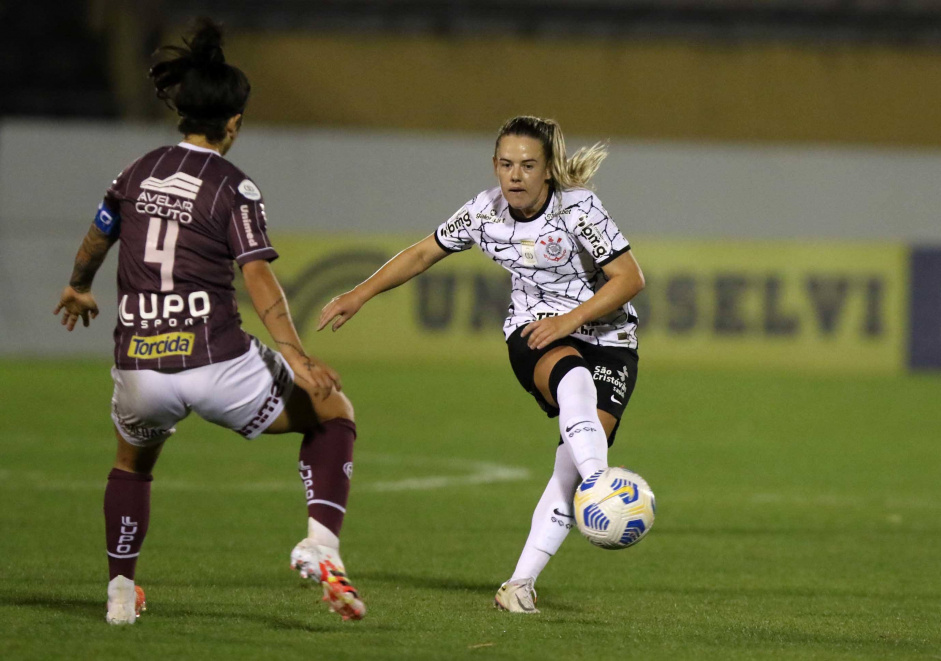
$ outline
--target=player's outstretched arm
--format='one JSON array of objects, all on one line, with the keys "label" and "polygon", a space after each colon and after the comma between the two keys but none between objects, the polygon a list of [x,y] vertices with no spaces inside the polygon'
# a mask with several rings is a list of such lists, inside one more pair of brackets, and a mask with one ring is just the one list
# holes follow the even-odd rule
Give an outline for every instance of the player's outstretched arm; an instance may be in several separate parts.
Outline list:
[{"label": "player's outstretched arm", "polygon": [[319,399],[327,397],[333,388],[342,389],[339,374],[325,363],[307,354],[298,335],[291,316],[286,296],[268,262],[263,260],[257,260],[245,264],[242,268],[245,284],[257,314],[266,327],[279,350],[288,362],[295,374],[296,382],[301,385]]},{"label": "player's outstretched arm", "polygon": [[533,349],[541,349],[557,339],[568,336],[581,326],[587,323],[598,319],[622,307],[644,288],[645,280],[639,265],[631,252],[626,252],[601,268],[609,280],[589,299],[566,314],[539,320],[527,325],[520,335],[527,338],[528,346]]},{"label": "player's outstretched arm", "polygon": [[85,327],[89,326],[90,320],[97,317],[99,310],[91,289],[94,278],[109,250],[116,240],[108,236],[92,224],[87,233],[77,253],[69,285],[64,288],[58,304],[54,310],[55,315],[63,311],[61,324],[67,326],[68,332],[73,330],[80,317]]},{"label": "player's outstretched arm", "polygon": [[432,234],[398,254],[362,283],[352,290],[334,298],[322,309],[317,330],[321,330],[333,320],[331,329],[335,331],[352,318],[367,301],[378,294],[397,287],[423,272],[451,253],[444,250],[440,247]]}]

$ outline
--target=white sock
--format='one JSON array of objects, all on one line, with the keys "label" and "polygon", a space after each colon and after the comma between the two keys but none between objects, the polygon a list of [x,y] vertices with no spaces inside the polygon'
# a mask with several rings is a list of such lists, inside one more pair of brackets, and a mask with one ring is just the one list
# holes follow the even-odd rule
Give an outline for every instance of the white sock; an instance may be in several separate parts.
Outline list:
[{"label": "white sock", "polygon": [[557,388],[556,398],[560,413],[560,432],[565,444],[569,446],[575,463],[582,478],[586,478],[598,470],[607,468],[607,438],[597,412],[597,391],[590,372],[584,367],[576,367],[564,375]]},{"label": "white sock", "polygon": [[551,558],[559,548],[574,525],[573,510],[573,497],[581,478],[572,458],[569,448],[563,444],[557,448],[554,471],[541,498],[534,511],[530,533],[510,581],[531,578],[535,580]]},{"label": "white sock", "polygon": [[308,537],[314,540],[316,544],[338,550],[339,544],[339,539],[333,532],[310,516],[308,519]]}]

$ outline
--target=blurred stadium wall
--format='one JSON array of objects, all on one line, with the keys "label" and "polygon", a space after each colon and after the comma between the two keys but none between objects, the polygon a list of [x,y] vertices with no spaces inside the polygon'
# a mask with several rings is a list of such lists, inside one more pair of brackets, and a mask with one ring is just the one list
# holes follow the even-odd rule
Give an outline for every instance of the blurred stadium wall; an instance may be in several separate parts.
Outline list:
[{"label": "blurred stadium wall", "polygon": [[[50,316],[58,291],[68,278],[73,255],[105,187],[123,166],[149,148],[177,139],[171,118],[152,96],[143,73],[154,45],[175,41],[188,17],[208,12],[229,25],[227,58],[246,70],[254,86],[243,135],[230,156],[263,188],[273,235],[285,254],[279,264],[305,320],[330,296],[361,279],[406,242],[423,236],[479,190],[492,185],[492,136],[503,119],[523,112],[555,117],[563,124],[571,148],[609,138],[612,152],[597,178],[597,190],[635,247],[650,284],[641,301],[644,356],[648,361],[788,367],[896,370],[908,365],[941,367],[941,203],[941,6],[933,2],[827,2],[822,0],[641,2],[527,2],[378,1],[249,3],[96,0],[60,13],[58,2],[6,3],[0,10],[7,37],[2,71],[13,83],[0,102],[0,354],[11,355],[107,353],[111,342],[103,329],[66,336]],[[499,333],[505,276],[479,256],[456,257],[388,299],[346,342],[316,338],[339,357],[352,346],[387,350],[389,334],[399,333],[392,345],[434,358],[446,355],[503,356]],[[15,57],[16,45],[39,37],[40,27],[60,35],[59,47],[30,71]],[[109,326],[114,316],[113,258],[99,277],[100,326]]]},{"label": "blurred stadium wall", "polygon": [[494,119],[538,110],[575,134],[674,140],[832,142],[892,145],[941,146],[941,86],[927,82],[941,80],[941,60],[933,48],[892,48],[881,45],[679,42],[675,38],[652,42],[581,36],[557,38],[463,35],[456,37],[310,35],[290,33],[283,35],[245,34],[231,40],[232,52],[260,86],[251,111],[263,122],[364,127],[397,127],[421,130],[494,131]]}]

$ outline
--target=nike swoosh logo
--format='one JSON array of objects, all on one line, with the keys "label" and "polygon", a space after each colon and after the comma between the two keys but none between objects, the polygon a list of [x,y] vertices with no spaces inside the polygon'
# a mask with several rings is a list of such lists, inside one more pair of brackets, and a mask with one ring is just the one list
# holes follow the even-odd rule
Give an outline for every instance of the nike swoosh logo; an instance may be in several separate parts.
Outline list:
[{"label": "nike swoosh logo", "polygon": [[558,516],[567,518],[574,519],[574,516],[562,513],[557,509],[559,508],[555,508],[553,511],[554,514]]},{"label": "nike swoosh logo", "polygon": [[591,421],[586,420],[573,424],[572,426],[568,427],[565,429],[566,433],[570,432],[573,429],[579,425],[587,423],[590,423]]},{"label": "nike swoosh logo", "polygon": [[612,401],[617,404],[621,404],[622,403],[621,401],[617,399],[612,395],[611,398]]},{"label": "nike swoosh logo", "polygon": [[506,245],[508,246],[498,247],[494,247],[493,250],[495,252],[501,252],[508,249],[514,247],[512,246]]}]

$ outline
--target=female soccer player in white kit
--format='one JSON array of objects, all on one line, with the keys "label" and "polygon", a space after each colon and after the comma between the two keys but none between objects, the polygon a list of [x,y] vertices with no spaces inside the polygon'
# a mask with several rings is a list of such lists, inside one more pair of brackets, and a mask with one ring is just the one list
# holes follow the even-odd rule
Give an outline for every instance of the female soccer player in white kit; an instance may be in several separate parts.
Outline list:
[{"label": "female soccer player in white kit", "polygon": [[517,378],[550,417],[558,416],[562,442],[557,449],[554,470],[534,513],[531,530],[513,575],[497,590],[495,606],[513,612],[536,613],[534,582],[574,525],[573,497],[580,480],[607,466],[607,452],[637,378],[637,316],[629,301],[644,288],[644,277],[628,243],[593,192],[586,188],[607,152],[600,144],[567,157],[561,129],[556,122],[524,115],[507,121],[498,133],[493,163],[499,186],[479,193],[428,237],[400,253],[356,288],[332,300],[321,312],[319,330],[330,324],[335,332],[372,297],[408,281],[448,255],[476,246],[512,274],[511,306],[504,327],[511,365]]},{"label": "female soccer player in white kit", "polygon": [[[308,534],[291,552],[291,566],[305,578],[321,582],[328,605],[346,619],[364,617],[365,607],[347,577],[337,548],[350,486],[355,428],[351,403],[341,391],[337,372],[306,353],[294,327],[283,291],[269,265],[278,256],[268,239],[263,199],[255,183],[224,157],[238,135],[250,88],[244,73],[224,61],[219,27],[204,19],[186,48],[162,48],[163,59],[150,70],[159,97],[179,113],[183,142],[151,151],[127,167],[111,185],[77,255],[71,279],[55,309],[70,332],[81,317],[85,326],[99,313],[90,285],[111,246],[120,240],[118,271],[119,314],[115,330],[112,414],[118,446],[114,467],[108,477],[104,507],[109,574],[107,620],[111,624],[134,624],[143,606],[143,591],[135,583],[136,563],[149,525],[151,473],[165,441],[175,432],[174,425],[192,411],[251,440],[261,434],[302,433],[299,468],[307,502]],[[254,307],[282,353],[275,352],[242,330],[233,284],[233,261],[239,265]]]}]

